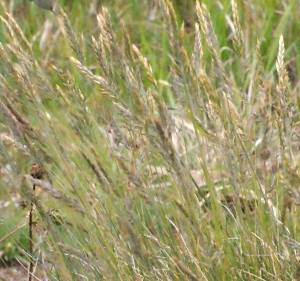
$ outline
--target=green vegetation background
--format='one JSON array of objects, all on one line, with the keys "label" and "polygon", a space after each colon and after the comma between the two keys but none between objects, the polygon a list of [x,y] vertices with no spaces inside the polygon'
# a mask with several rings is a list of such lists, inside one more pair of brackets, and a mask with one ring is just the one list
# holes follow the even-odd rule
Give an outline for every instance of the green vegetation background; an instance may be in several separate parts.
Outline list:
[{"label": "green vegetation background", "polygon": [[[299,128],[298,105],[299,83],[299,1],[260,0],[230,1],[134,1],[61,1],[57,14],[41,9],[29,1],[5,1],[1,0],[0,51],[0,141],[0,239],[20,226],[19,230],[0,243],[0,261],[3,266],[10,266],[19,260],[25,264],[29,263],[27,217],[31,199],[35,206],[35,251],[33,260],[49,280],[233,280],[299,280],[300,267],[298,263],[299,235]],[[46,174],[40,183],[28,175],[33,162],[40,164]],[[37,192],[32,196],[32,183],[37,183]]]}]

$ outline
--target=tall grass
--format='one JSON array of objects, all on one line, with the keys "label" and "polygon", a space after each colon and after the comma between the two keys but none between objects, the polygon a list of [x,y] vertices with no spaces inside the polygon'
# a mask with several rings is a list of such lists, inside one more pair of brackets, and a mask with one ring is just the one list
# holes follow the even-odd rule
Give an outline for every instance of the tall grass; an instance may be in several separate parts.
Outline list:
[{"label": "tall grass", "polygon": [[[63,10],[48,15],[58,31],[44,25],[36,42],[30,32],[23,31],[14,17],[3,4],[1,19],[5,38],[0,46],[1,74],[0,78],[1,136],[2,186],[15,197],[20,194],[36,207],[35,244],[34,255],[30,256],[26,243],[19,243],[15,234],[1,243],[14,243],[21,253],[23,263],[33,261],[49,280],[233,280],[298,280],[298,209],[300,176],[298,172],[299,152],[297,82],[298,57],[293,57],[292,47],[297,51],[297,40],[291,37],[287,19],[295,15],[296,0],[284,5],[277,1],[268,7],[267,1],[251,5],[246,0],[243,7],[233,0],[206,4],[196,1],[193,22],[188,31],[178,18],[185,17],[181,7],[173,6],[171,0],[161,0],[150,5],[146,3],[136,4],[145,9],[152,21],[144,19],[136,6],[132,13],[140,16],[140,21],[129,21],[130,11],[112,6],[103,6],[98,14],[87,23],[88,31],[78,23],[73,26],[69,17]],[[13,220],[9,214],[15,208],[4,209],[2,220],[3,235],[10,231]],[[40,165],[45,173],[44,179],[38,179],[28,174],[32,163]],[[19,211],[15,225],[23,225],[27,214]],[[267,9],[263,18],[261,5]],[[280,11],[274,17],[272,8]],[[32,183],[38,188],[33,194]]]}]

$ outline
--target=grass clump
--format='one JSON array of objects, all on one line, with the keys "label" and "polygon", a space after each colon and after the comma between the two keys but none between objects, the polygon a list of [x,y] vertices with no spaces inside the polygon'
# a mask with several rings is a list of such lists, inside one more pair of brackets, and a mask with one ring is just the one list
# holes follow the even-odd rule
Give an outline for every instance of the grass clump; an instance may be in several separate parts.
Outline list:
[{"label": "grass clump", "polygon": [[[241,7],[232,0],[219,7],[221,17],[217,18],[210,11],[214,4],[195,3],[193,24],[181,24],[179,17],[187,18],[180,0],[175,8],[170,0],[160,0],[152,5],[138,4],[148,16],[148,20],[136,19],[139,32],[133,33],[126,6],[103,5],[98,13],[87,22],[87,26],[94,24],[90,31],[78,32],[80,24],[70,22],[67,5],[48,17],[56,24],[56,35],[53,26],[40,29],[40,40],[34,41],[31,33],[21,29],[16,19],[3,4],[1,17],[4,39],[0,46],[1,74],[0,79],[1,137],[2,187],[9,191],[8,202],[16,201],[16,207],[2,207],[4,211],[1,223],[10,235],[21,255],[22,263],[31,262],[51,280],[230,280],[234,278],[242,280],[288,280],[298,276],[298,193],[298,84],[293,78],[297,73],[298,59],[284,42],[289,41],[290,46],[297,46],[289,35],[287,22],[282,22],[288,16],[292,16],[295,1],[284,7],[274,1],[274,8],[283,9],[277,22],[280,33],[273,38],[259,30],[249,29],[250,17],[256,16],[258,29],[272,19],[260,16],[259,4],[242,4],[250,11],[245,18]],[[33,254],[11,231],[11,216],[21,200],[32,203],[34,219],[34,245]],[[44,173],[44,178],[28,175],[32,163],[37,163]],[[276,47],[277,52],[264,53],[262,39]],[[15,224],[17,229],[25,230],[26,210]],[[223,21],[224,30],[220,32],[216,26]],[[56,41],[50,41],[49,32],[57,37]],[[2,238],[4,247],[9,241]]]}]

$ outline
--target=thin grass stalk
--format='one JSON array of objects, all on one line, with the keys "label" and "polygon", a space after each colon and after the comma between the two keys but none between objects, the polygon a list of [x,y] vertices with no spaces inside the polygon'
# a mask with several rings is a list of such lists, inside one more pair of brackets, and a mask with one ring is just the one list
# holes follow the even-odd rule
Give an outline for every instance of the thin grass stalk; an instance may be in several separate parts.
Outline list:
[{"label": "thin grass stalk", "polygon": [[77,200],[70,198],[69,198],[62,192],[58,190],[57,190],[51,185],[45,181],[37,179],[31,176],[26,176],[26,178],[32,182],[33,182],[33,184],[37,185],[43,190],[50,194],[53,197],[63,202],[68,206],[72,208],[76,211],[82,214],[86,214],[86,212],[82,207]]},{"label": "thin grass stalk", "polygon": [[[33,276],[34,264],[32,257],[33,257],[33,221],[33,212],[34,206],[33,202],[31,202],[29,214],[29,224],[28,222],[29,230],[29,253],[31,257],[30,259],[29,270],[29,276],[28,281],[31,281]],[[35,192],[35,184],[33,184],[33,192]]]},{"label": "thin grass stalk", "polygon": [[[33,260],[33,243],[34,245],[33,238],[33,212],[34,204],[32,200],[31,201],[30,205],[29,218],[29,252],[31,257],[29,267],[29,276],[28,280],[31,281],[33,276],[34,264],[32,258]],[[38,179],[42,179],[44,174],[41,168],[38,164],[34,163],[32,165],[30,173],[33,178]],[[33,184],[33,193],[35,193],[35,190],[36,186],[37,185]],[[34,196],[34,195],[35,194],[31,195]]]},{"label": "thin grass stalk", "polygon": [[17,232],[19,231],[26,226],[28,226],[28,225],[27,221],[26,223],[24,223],[21,225],[17,227],[7,234],[0,239],[0,243],[2,243],[7,239]]}]

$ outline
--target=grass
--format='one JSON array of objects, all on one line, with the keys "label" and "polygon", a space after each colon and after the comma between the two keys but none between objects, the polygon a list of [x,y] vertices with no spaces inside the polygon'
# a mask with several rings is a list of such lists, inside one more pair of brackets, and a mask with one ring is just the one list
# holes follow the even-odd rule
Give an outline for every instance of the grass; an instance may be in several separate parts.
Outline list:
[{"label": "grass", "polygon": [[[21,1],[1,2],[0,90],[1,126],[1,218],[0,239],[27,221],[30,202],[34,203],[34,255],[30,255],[27,228],[23,227],[1,243],[1,262],[8,267],[12,262],[33,263],[51,280],[284,280],[299,280],[298,248],[299,160],[298,72],[297,1],[246,1],[242,4],[226,0],[223,4],[187,1],[160,0],[150,4],[142,1],[108,1],[101,6],[96,0],[97,14],[88,3],[62,1],[62,10],[56,9],[57,15]],[[32,162],[40,165],[45,173],[42,180],[29,175]],[[23,210],[19,204],[25,200],[28,206]],[[182,19],[191,21],[183,29]],[[35,193],[31,192],[33,184],[37,187]]]}]

